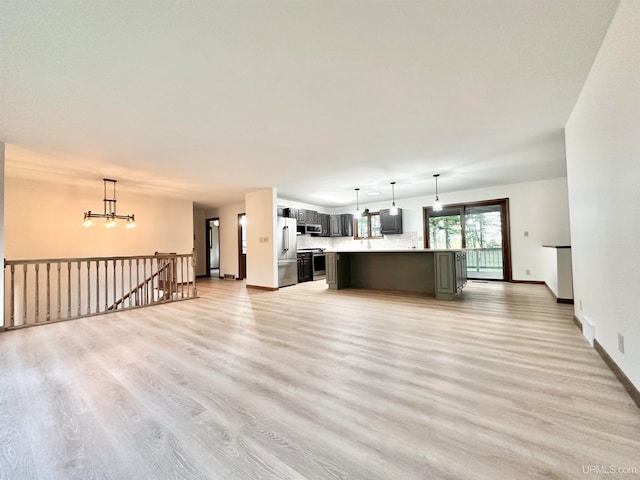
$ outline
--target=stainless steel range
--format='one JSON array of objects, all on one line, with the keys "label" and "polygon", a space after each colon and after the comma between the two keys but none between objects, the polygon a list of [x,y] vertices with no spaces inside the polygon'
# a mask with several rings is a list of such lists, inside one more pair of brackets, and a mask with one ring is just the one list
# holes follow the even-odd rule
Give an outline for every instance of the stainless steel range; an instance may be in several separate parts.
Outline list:
[{"label": "stainless steel range", "polygon": [[298,252],[311,253],[312,257],[312,280],[318,280],[326,278],[326,263],[324,249],[322,248],[308,248],[306,249],[298,249]]}]

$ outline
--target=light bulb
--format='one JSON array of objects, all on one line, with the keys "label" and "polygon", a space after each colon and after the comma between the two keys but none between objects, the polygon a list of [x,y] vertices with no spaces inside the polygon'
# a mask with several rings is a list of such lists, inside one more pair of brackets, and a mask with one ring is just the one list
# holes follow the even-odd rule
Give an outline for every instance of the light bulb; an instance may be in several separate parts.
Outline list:
[{"label": "light bulb", "polygon": [[396,207],[395,200],[395,186],[396,182],[395,181],[390,183],[392,187],[392,205],[390,209],[389,210],[389,214],[392,216],[397,216],[398,214],[398,208]]},{"label": "light bulb", "polygon": [[441,174],[434,174],[433,176],[435,179],[435,201],[432,208],[434,212],[442,211],[443,208],[441,203],[439,199],[438,190],[438,178]]},{"label": "light bulb", "polygon": [[132,229],[136,227],[136,224],[134,220],[130,219],[129,219],[126,224],[126,228],[128,229]]},{"label": "light bulb", "polygon": [[109,218],[106,220],[105,227],[109,229],[117,227],[117,224],[114,218]]},{"label": "light bulb", "polygon": [[85,228],[89,228],[94,226],[94,224],[91,218],[85,218],[83,225]]}]

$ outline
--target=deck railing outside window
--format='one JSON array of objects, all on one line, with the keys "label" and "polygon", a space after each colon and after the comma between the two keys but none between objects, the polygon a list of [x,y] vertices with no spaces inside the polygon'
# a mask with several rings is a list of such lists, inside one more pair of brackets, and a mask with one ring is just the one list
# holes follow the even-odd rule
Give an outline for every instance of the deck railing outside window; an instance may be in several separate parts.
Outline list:
[{"label": "deck railing outside window", "polygon": [[15,328],[106,313],[111,311],[132,309],[156,304],[188,299],[197,297],[192,254],[157,254],[145,256],[72,258],[22,260],[5,260],[5,317],[4,322],[5,328]]},{"label": "deck railing outside window", "polygon": [[502,247],[496,247],[494,248],[484,248],[470,249],[466,250],[467,256],[467,269],[478,271],[501,270],[503,267],[503,258]]}]

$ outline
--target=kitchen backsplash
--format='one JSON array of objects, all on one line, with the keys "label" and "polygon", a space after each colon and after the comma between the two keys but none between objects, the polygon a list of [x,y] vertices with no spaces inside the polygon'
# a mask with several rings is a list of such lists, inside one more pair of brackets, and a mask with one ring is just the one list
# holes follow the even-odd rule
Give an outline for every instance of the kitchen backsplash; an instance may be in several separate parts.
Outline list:
[{"label": "kitchen backsplash", "polygon": [[391,249],[414,248],[423,248],[423,236],[418,236],[417,232],[409,232],[401,234],[386,235],[381,239],[373,239],[355,240],[351,237],[316,237],[309,235],[299,235],[297,238],[297,249],[318,248],[322,248],[331,250],[352,249]]},{"label": "kitchen backsplash", "polygon": [[303,235],[297,235],[297,249],[320,248],[329,249],[333,248],[330,243],[333,238],[325,237],[314,237],[310,235],[307,234]]}]

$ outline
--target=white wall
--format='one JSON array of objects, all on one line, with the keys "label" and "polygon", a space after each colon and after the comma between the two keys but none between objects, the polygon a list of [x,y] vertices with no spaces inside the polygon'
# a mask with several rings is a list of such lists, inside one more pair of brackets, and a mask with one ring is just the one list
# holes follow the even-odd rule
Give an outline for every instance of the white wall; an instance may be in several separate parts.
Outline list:
[{"label": "white wall", "polygon": [[571,248],[560,248],[548,247],[543,249],[543,259],[546,271],[545,278],[545,283],[558,299],[573,299],[572,264],[572,255]]},{"label": "white wall", "polygon": [[[513,280],[545,281],[546,275],[543,244],[570,244],[569,214],[567,188],[567,179],[563,177],[548,180],[496,186],[466,191],[441,193],[440,198],[444,204],[462,203],[503,198],[510,198],[510,209]],[[372,248],[420,248],[424,247],[423,228],[423,207],[432,205],[434,198],[430,196],[396,199],[396,203],[403,211],[403,235],[388,235],[382,240],[370,240]],[[318,246],[326,248],[366,248],[366,242],[346,237],[327,239],[310,237],[306,235],[298,238],[298,246]],[[370,202],[365,199],[359,206],[373,211],[389,207],[391,202]],[[332,213],[352,213],[355,209],[355,205],[330,209]],[[278,199],[281,205],[295,205],[285,199]],[[526,230],[529,237],[523,236]],[[528,276],[526,270],[531,271]]]},{"label": "white wall", "polygon": [[217,209],[217,215],[220,219],[220,275],[229,274],[238,276],[239,272],[238,257],[238,214],[245,213],[245,204],[243,202],[235,204],[224,206]]},{"label": "white wall", "polygon": [[[97,181],[95,188],[40,180],[31,180],[6,176],[5,181],[5,253],[8,260],[152,255],[157,251],[161,252],[190,253],[192,249],[192,206],[190,201],[131,194],[125,186],[118,189],[118,214],[135,214],[137,227],[131,230],[126,229],[123,221],[116,229],[105,229],[103,220],[96,219],[94,228],[83,228],[83,211],[102,212],[102,181]],[[82,264],[82,270],[67,270],[64,266],[52,264],[53,278],[51,296],[43,294],[49,291],[49,268],[38,277],[35,266],[29,266],[25,281],[22,275],[15,276],[14,299],[16,324],[21,324],[23,317],[28,322],[34,322],[37,316],[41,320],[50,313],[54,319],[61,311],[71,315],[104,310],[146,277],[153,267],[153,262],[134,262],[131,275],[123,262],[106,265]],[[178,282],[192,277],[189,262],[179,261],[177,273]],[[37,285],[42,293],[38,296],[29,295],[25,305],[20,292],[33,292]],[[5,271],[5,282],[11,273]]]},{"label": "white wall", "polygon": [[274,288],[278,288],[277,258],[274,238],[276,230],[276,188],[269,188],[246,194],[245,199],[247,222],[247,285]]},{"label": "white wall", "polygon": [[556,297],[559,297],[558,290],[558,263],[557,248],[544,248],[542,252],[542,260],[545,272],[544,280],[549,289],[553,292]]},{"label": "white wall", "polygon": [[558,260],[557,264],[558,274],[558,297],[565,299],[573,299],[573,284],[572,253],[571,249],[558,249]]},{"label": "white wall", "polygon": [[[0,255],[4,258],[6,257],[4,247],[5,240],[4,237],[4,212],[5,206],[4,197],[5,171],[4,173],[5,155],[5,147],[4,143],[0,142]],[[0,302],[0,330],[4,329],[4,302]],[[0,292],[4,292],[4,274],[0,278]]]},{"label": "white wall", "polygon": [[[638,287],[640,283],[640,254],[637,248],[640,235],[640,189],[637,184],[640,176],[640,43],[640,1],[622,0],[566,127],[567,161],[568,171],[576,315],[581,319],[588,318],[595,326],[596,339],[636,386],[640,389],[640,322],[638,318]],[[625,338],[625,354],[618,350],[618,333]]]},{"label": "white wall", "polygon": [[100,220],[96,220],[93,228],[82,227],[83,213],[87,210],[102,212],[103,185],[101,181],[96,182],[95,188],[36,180],[18,178],[7,176],[5,180],[5,257],[12,260],[23,259],[134,255],[152,255],[155,251],[164,252],[190,253],[192,249],[193,217],[192,205],[190,201],[127,193],[126,187],[119,185],[117,210],[119,214],[135,214],[137,227],[128,231],[122,223],[118,228],[106,229]]},{"label": "white wall", "polygon": [[194,270],[198,276],[206,275],[207,261],[205,257],[206,253],[206,236],[205,221],[207,218],[207,214],[205,209],[194,204],[193,205],[193,251],[195,255],[195,265]]},{"label": "white wall", "polygon": [[197,276],[202,276],[206,274],[206,260],[205,255],[207,254],[206,249],[206,231],[205,226],[206,214],[206,210],[193,204],[193,246],[195,258],[195,265],[194,269]]}]

